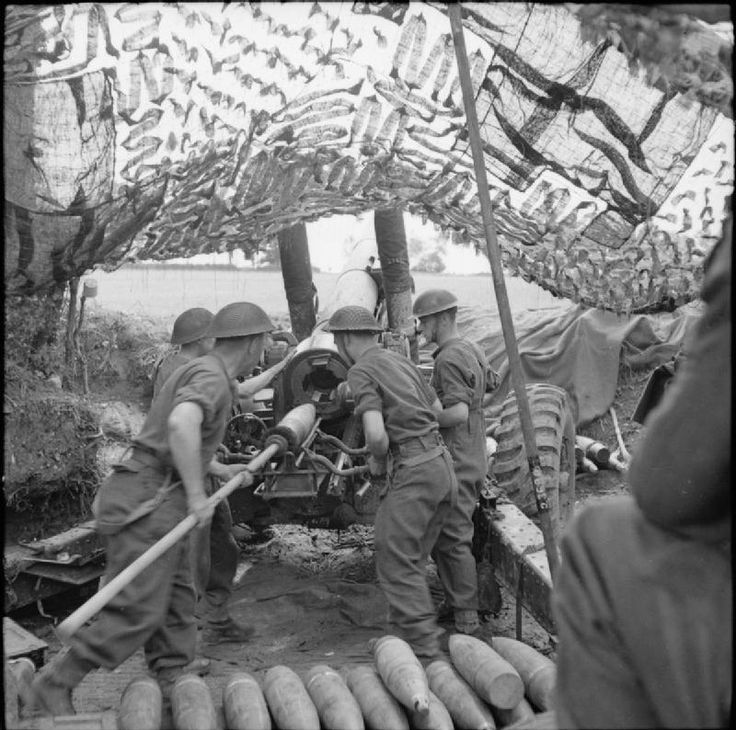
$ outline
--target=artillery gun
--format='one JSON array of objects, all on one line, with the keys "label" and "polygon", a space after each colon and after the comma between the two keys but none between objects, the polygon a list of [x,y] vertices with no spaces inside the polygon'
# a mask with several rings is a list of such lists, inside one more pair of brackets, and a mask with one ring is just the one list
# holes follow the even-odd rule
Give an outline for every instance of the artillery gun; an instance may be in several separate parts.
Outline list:
[{"label": "artillery gun", "polygon": [[[273,425],[294,407],[306,403],[314,405],[318,417],[303,443],[285,453],[279,462],[261,472],[262,479],[255,489],[236,493],[230,499],[234,519],[257,528],[274,523],[303,523],[311,527],[345,527],[355,522],[372,522],[377,502],[367,473],[366,450],[362,445],[362,424],[354,413],[346,379],[349,366],[337,350],[333,335],[325,330],[325,324],[334,310],[347,303],[359,303],[381,318],[385,304],[381,295],[380,271],[348,268],[338,279],[335,292],[310,335],[299,343],[289,334],[277,336],[274,344],[264,355],[264,365],[269,366],[286,356],[289,349],[293,349],[290,361],[273,382],[273,387],[256,394],[253,412],[236,412],[229,421],[224,441],[226,462],[245,461],[260,450]],[[387,330],[380,337],[382,346],[394,347],[403,340]]]},{"label": "artillery gun", "polygon": [[[355,417],[346,383],[348,365],[337,350],[332,335],[323,328],[332,311],[345,304],[359,303],[373,312],[385,324],[385,303],[376,280],[381,272],[354,268],[340,275],[332,301],[322,314],[310,336],[298,343],[286,335],[265,356],[266,367],[286,355],[285,339],[296,352],[269,389],[257,396],[255,411],[232,416],[225,439],[229,460],[246,460],[261,449],[272,427],[287,411],[305,402],[314,404],[318,418],[304,441],[261,473],[262,481],[252,490],[240,490],[229,497],[234,519],[257,529],[276,523],[301,523],[311,527],[345,528],[353,523],[372,523],[377,505],[377,491],[372,485],[367,470],[360,418]],[[488,561],[490,552],[506,583],[513,586],[532,604],[532,611],[550,626],[549,577],[542,562],[541,534],[530,518],[535,512],[535,495],[524,450],[516,397],[512,392],[487,423],[489,471],[475,518],[474,554],[479,563]],[[556,536],[573,512],[575,488],[575,417],[565,390],[543,382],[526,386],[540,457],[541,479],[546,487]],[[381,345],[409,355],[409,339],[386,328],[379,338]],[[428,379],[432,369],[430,353],[419,353],[419,367]],[[519,589],[521,575],[525,576],[526,588]]]},{"label": "artillery gun", "polygon": [[[273,345],[265,352],[263,366],[269,367],[288,356],[290,360],[269,388],[254,395],[252,407],[233,413],[226,431],[222,460],[249,463],[286,413],[305,402],[315,406],[316,420],[299,443],[289,442],[288,447],[259,470],[254,488],[240,489],[228,496],[234,520],[258,530],[273,524],[296,523],[311,527],[344,528],[353,523],[372,523],[379,498],[369,479],[360,418],[355,417],[346,382],[348,368],[325,325],[333,311],[346,304],[359,304],[371,311],[385,328],[379,337],[382,346],[412,357],[429,379],[432,369],[430,353],[411,351],[415,344],[408,263],[405,240],[393,251],[387,251],[380,236],[376,236],[384,271],[360,264],[341,273],[328,305],[316,317],[310,266],[303,266],[306,237],[282,248],[282,263],[289,263],[283,253],[290,252],[295,265],[283,268],[285,288],[294,332],[275,333]],[[549,599],[551,584],[539,529],[519,507],[532,515],[536,500],[514,393],[505,400],[498,417],[486,422],[494,447],[483,498],[477,511],[473,552],[487,567],[490,555],[501,580],[517,592],[517,597],[544,626],[552,627]],[[58,535],[6,552],[6,566],[15,574],[10,597],[6,589],[6,607],[14,609],[74,587],[87,590],[102,573],[103,550],[92,521]],[[526,385],[540,457],[540,472],[533,481],[544,484],[554,523],[558,529],[572,510],[575,478],[574,421],[565,391],[548,384]],[[298,283],[307,294],[311,318],[293,310],[291,294]],[[376,211],[377,228],[396,226],[397,214]],[[516,504],[497,499],[500,493],[491,488],[496,481]]]}]

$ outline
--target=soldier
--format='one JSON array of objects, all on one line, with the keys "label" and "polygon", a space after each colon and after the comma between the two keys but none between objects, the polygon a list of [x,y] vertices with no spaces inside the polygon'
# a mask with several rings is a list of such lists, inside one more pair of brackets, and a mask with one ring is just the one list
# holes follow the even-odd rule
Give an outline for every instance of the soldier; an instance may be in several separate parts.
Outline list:
[{"label": "soldier", "polygon": [[443,407],[437,418],[442,436],[452,455],[458,486],[457,504],[445,522],[432,552],[445,593],[447,607],[453,611],[455,628],[459,633],[476,634],[480,631],[478,612],[478,585],[475,559],[472,553],[473,515],[487,471],[486,443],[483,401],[488,387],[494,387],[487,380],[489,372],[484,353],[476,344],[460,336],[456,325],[457,299],[449,290],[433,289],[418,295],[413,307],[413,313],[419,320],[419,331],[428,343],[436,343],[438,347],[433,354],[435,361],[431,382]]},{"label": "soldier", "polygon": [[347,381],[355,403],[355,414],[361,416],[372,474],[377,477],[387,476],[380,492],[380,502],[375,518],[375,544],[377,577],[388,602],[390,619],[418,657],[430,660],[441,656],[439,639],[442,632],[438,626],[425,572],[425,564],[447,517],[456,502],[457,489],[450,453],[439,435],[436,414],[441,408],[440,402],[415,365],[405,357],[379,347],[375,337],[382,329],[369,311],[360,306],[345,306],[334,312],[328,324],[340,353],[350,365]]},{"label": "soldier", "polygon": [[[245,642],[253,636],[253,628],[238,625],[229,613],[229,604],[239,556],[239,548],[232,534],[232,514],[227,500],[222,500],[215,508],[211,523],[191,535],[190,544],[196,588],[201,598],[202,608],[203,639],[206,643]],[[153,396],[154,400],[169,376],[189,361],[210,351],[214,345],[214,339],[207,333],[214,316],[205,308],[191,308],[177,317],[172,331],[171,344],[180,346],[179,351],[168,356],[160,364],[156,371]],[[263,373],[238,384],[238,394],[244,403],[258,390],[266,386],[286,365],[288,357]],[[209,661],[197,657],[187,670],[202,673],[208,671]],[[218,479],[211,475],[207,480],[207,490],[210,495],[218,488]]]},{"label": "soldier", "polygon": [[[214,454],[222,440],[236,390],[235,376],[250,372],[262,356],[268,332],[274,327],[262,308],[244,301],[225,306],[214,318],[208,334],[216,340],[212,351],[183,365],[170,376],[154,400],[147,417],[126,458],[117,465],[98,491],[94,507],[98,530],[104,537],[107,557],[106,578],[112,579],[189,514],[195,515],[199,526],[207,525],[214,511],[207,498],[205,480],[208,473],[228,480],[246,468],[242,465],[224,465],[214,460]],[[196,630],[194,615],[195,597],[186,540],[179,542],[121,590],[90,623],[79,629],[66,648],[38,674],[31,687],[32,697],[41,711],[53,715],[74,714],[70,693],[89,671],[101,666],[113,670],[143,645],[149,669],[158,680],[165,697],[169,697],[172,684],[194,657]],[[242,472],[243,487],[252,483],[253,477],[247,472]]]},{"label": "soldier", "polygon": [[733,627],[731,469],[732,314],[731,310],[732,224],[728,219],[722,237],[704,266],[703,313],[688,335],[687,356],[656,408],[648,415],[627,475],[632,495],[585,506],[567,526],[561,544],[562,559],[551,599],[559,637],[555,707],[559,728],[702,728],[729,727],[732,720],[733,659]]},{"label": "soldier", "polygon": [[214,339],[205,335],[213,319],[212,313],[204,308],[191,308],[182,313],[175,320],[170,341],[171,345],[179,346],[179,350],[166,356],[157,366],[154,376],[153,397],[156,397],[163,384],[176,369],[194,358],[205,354],[211,350],[214,344]]}]

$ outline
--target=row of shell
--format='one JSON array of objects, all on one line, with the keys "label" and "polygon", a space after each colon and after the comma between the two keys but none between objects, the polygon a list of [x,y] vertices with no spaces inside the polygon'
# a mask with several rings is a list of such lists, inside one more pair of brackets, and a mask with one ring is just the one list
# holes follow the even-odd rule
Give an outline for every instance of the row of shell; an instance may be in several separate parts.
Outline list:
[{"label": "row of shell", "polygon": [[[533,707],[543,713],[550,710],[555,678],[555,664],[526,644],[507,638],[493,638],[492,645],[473,637],[457,634],[449,638],[450,661],[438,659],[423,667],[406,642],[390,634],[369,642],[375,665],[352,665],[337,671],[326,665],[314,665],[303,678],[287,666],[275,666],[266,671],[262,681],[243,671],[230,677],[221,696],[226,729],[235,730],[383,730],[454,730],[492,730],[497,727],[541,727]],[[199,677],[188,673],[179,678],[172,689],[171,706],[176,730],[217,730],[219,717],[206,683]],[[134,679],[123,692],[118,719],[119,730],[160,730],[162,699],[157,682],[148,676]]]},{"label": "row of shell", "polygon": [[[226,729],[235,730],[410,730],[454,730],[491,730],[496,727],[533,728],[548,727],[555,680],[555,664],[525,643],[498,636],[489,644],[476,638],[457,634],[449,638],[450,661],[440,658],[423,667],[405,641],[389,635],[369,641],[375,664],[350,665],[338,671],[326,665],[314,665],[303,678],[286,666],[271,667],[261,680],[245,671],[230,676],[221,697]],[[171,691],[171,709],[176,730],[215,730],[222,725],[206,682],[194,674],[180,676]],[[131,680],[123,693],[117,715],[117,730],[161,730],[163,700],[160,686],[153,677],[143,676]],[[34,670],[33,663],[26,658],[5,664],[5,726],[18,727],[18,699],[25,705],[22,688],[30,686]],[[75,718],[52,719],[48,727],[78,727],[56,722]],[[91,714],[85,727],[99,727]]]}]

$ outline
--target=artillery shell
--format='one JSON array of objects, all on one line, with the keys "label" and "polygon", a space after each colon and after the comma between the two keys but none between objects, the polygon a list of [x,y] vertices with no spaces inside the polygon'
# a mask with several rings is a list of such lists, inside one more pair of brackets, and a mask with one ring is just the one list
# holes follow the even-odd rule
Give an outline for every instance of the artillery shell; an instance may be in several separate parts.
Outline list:
[{"label": "artillery shell", "polygon": [[265,697],[257,680],[253,675],[244,672],[233,675],[229,680],[223,691],[223,707],[226,721],[226,725],[229,730],[271,730],[271,720]]},{"label": "artillery shell", "polygon": [[496,724],[489,707],[483,703],[466,681],[459,676],[448,662],[441,660],[436,660],[427,666],[425,670],[428,678],[430,689],[444,705],[450,714],[455,726],[471,730],[495,730]]},{"label": "artillery shell", "polygon": [[265,676],[263,690],[269,708],[276,724],[279,728],[291,730],[320,730],[320,719],[316,708],[299,676],[290,668],[283,666],[276,666],[269,669]]},{"label": "artillery shell", "polygon": [[556,681],[556,666],[552,661],[527,644],[510,638],[496,637],[492,641],[492,646],[496,652],[513,666],[520,675],[525,686],[525,693],[528,699],[540,710],[551,710],[554,689]]},{"label": "artillery shell", "polygon": [[453,721],[447,709],[435,694],[431,690],[428,692],[429,698],[429,704],[428,711],[424,713],[419,713],[414,711],[410,711],[412,728],[416,730],[454,730],[454,726]]},{"label": "artillery shell", "polygon": [[518,705],[511,709],[507,709],[493,708],[493,713],[498,722],[499,727],[504,728],[510,725],[535,718],[534,710],[526,699],[522,699]]},{"label": "artillery shell", "polygon": [[429,711],[429,686],[423,667],[414,654],[409,644],[395,636],[387,635],[380,638],[370,640],[369,645],[373,652],[378,672],[389,691],[403,706],[415,713],[424,714]]},{"label": "artillery shell", "polygon": [[120,730],[160,730],[162,719],[162,693],[158,683],[153,677],[141,676],[133,679],[126,687],[121,698],[118,714],[118,724]]},{"label": "artillery shell", "polygon": [[409,730],[409,723],[405,712],[401,705],[388,690],[374,667],[367,665],[357,665],[346,670],[344,674],[347,685],[360,706],[365,723],[370,730]]},{"label": "artillery shell", "polygon": [[178,678],[172,689],[171,696],[172,713],[176,730],[217,730],[217,720],[215,708],[208,687],[202,678],[193,674],[185,674]]},{"label": "artillery shell", "polygon": [[455,668],[485,702],[503,709],[510,709],[518,705],[524,695],[524,685],[518,673],[511,664],[504,659],[485,642],[474,637],[460,634],[453,634],[449,639],[449,650]]},{"label": "artillery shell", "polygon": [[25,656],[9,661],[8,665],[15,679],[21,704],[25,705],[29,703],[30,699],[29,695],[30,687],[33,681],[36,668],[34,662],[29,658]]},{"label": "artillery shell", "polygon": [[8,664],[4,664],[4,712],[5,726],[9,728],[16,727],[19,721],[19,696],[16,677]]},{"label": "artillery shell", "polygon": [[364,730],[365,725],[359,704],[353,696],[341,676],[327,665],[317,665],[310,669],[306,678],[305,685],[309,694],[317,709],[324,730]]},{"label": "artillery shell", "polygon": [[506,730],[559,730],[559,726],[556,714],[553,710],[549,710],[542,713],[535,714],[532,718],[528,718],[517,722],[512,725],[507,727]]}]

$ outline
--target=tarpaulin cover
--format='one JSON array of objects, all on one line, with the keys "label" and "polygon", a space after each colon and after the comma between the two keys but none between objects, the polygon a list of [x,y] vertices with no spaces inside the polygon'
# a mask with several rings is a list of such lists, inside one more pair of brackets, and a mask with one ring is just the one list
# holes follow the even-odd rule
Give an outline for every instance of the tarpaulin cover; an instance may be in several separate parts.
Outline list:
[{"label": "tarpaulin cover", "polygon": [[[483,230],[449,22],[444,4],[314,3],[188,3],[9,5],[5,17],[4,109],[6,282],[8,292],[39,291],[100,264],[113,268],[125,260],[169,258],[263,246],[282,228],[328,215],[400,206],[454,232],[458,240],[483,245]],[[465,32],[497,228],[507,269],[571,300],[616,311],[668,310],[696,296],[703,257],[719,232],[719,207],[733,184],[731,141],[713,143],[710,133],[725,120],[716,107],[688,101],[670,87],[650,84],[607,39],[596,45],[582,40],[578,18],[564,5],[513,3],[464,4]],[[689,40],[696,53],[712,53],[721,40],[705,26]],[[701,185],[683,189],[677,203],[669,197],[690,174]],[[703,170],[691,168],[707,146],[711,156]]]},{"label": "tarpaulin cover", "polygon": [[[675,314],[643,315],[626,317],[610,312],[569,305],[552,311],[530,311],[514,316],[514,327],[526,383],[545,382],[564,388],[577,406],[577,426],[584,425],[605,414],[614,400],[621,364],[634,369],[651,369],[673,357],[684,344],[688,330],[697,317],[695,311],[679,311]],[[491,411],[501,405],[511,388],[509,366],[498,316],[474,308],[460,307],[458,311],[458,326],[462,334],[478,342],[483,348],[491,365],[502,377],[491,404]]]}]

